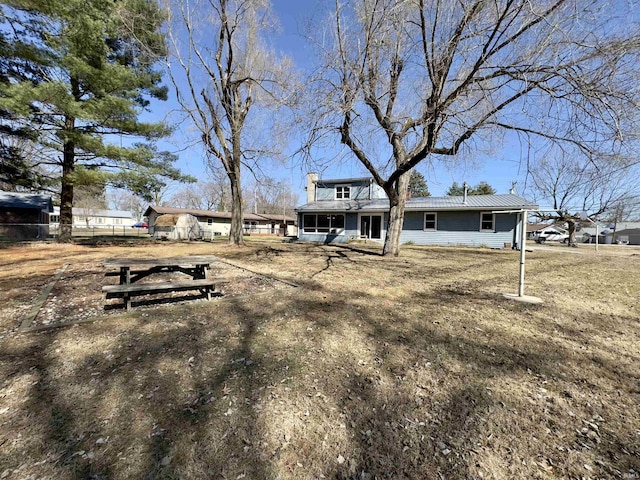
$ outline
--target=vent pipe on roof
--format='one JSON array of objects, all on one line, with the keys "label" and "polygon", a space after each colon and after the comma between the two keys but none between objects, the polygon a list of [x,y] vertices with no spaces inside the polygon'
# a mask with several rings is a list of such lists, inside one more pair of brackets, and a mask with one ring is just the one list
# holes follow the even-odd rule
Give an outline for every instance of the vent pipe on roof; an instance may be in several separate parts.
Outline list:
[{"label": "vent pipe on roof", "polygon": [[463,204],[466,205],[467,203],[468,190],[468,186],[466,182],[463,182]]},{"label": "vent pipe on roof", "polygon": [[510,194],[515,195],[515,187],[517,183],[518,182],[514,181],[511,183],[511,187],[509,191]]}]

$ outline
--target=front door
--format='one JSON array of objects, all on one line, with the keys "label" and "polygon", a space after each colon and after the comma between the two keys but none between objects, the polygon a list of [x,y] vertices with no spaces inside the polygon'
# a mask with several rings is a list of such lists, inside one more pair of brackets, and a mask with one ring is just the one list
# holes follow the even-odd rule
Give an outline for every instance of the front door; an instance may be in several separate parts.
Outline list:
[{"label": "front door", "polygon": [[377,240],[382,240],[382,215],[361,215],[360,220],[360,236],[368,239]]}]

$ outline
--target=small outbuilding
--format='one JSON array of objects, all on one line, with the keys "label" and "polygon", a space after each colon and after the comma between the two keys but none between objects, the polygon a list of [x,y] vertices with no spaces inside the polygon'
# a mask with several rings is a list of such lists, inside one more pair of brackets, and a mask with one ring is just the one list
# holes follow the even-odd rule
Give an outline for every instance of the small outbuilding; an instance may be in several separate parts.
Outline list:
[{"label": "small outbuilding", "polygon": [[203,238],[203,230],[195,216],[188,214],[165,214],[157,217],[155,220],[153,232],[153,238],[158,239],[181,240],[197,240]]},{"label": "small outbuilding", "polygon": [[0,191],[0,237],[15,240],[40,239],[48,236],[48,221],[49,214],[53,212],[52,198],[46,195]]}]

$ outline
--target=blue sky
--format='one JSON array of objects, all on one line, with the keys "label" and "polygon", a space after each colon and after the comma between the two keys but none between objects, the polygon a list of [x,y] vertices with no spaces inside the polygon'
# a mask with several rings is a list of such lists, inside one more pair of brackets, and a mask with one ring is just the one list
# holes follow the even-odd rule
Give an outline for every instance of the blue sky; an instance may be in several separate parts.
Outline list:
[{"label": "blue sky", "polygon": [[[473,160],[462,159],[454,163],[449,159],[434,158],[431,162],[424,162],[418,168],[426,177],[430,192],[434,196],[443,195],[453,181],[460,183],[464,181],[472,185],[485,181],[492,185],[499,193],[508,193],[513,181],[518,181],[516,188],[518,192],[522,191],[525,170],[521,161],[522,153],[520,145],[513,139],[507,138],[502,145],[493,145],[491,155],[476,155]],[[293,58],[297,67],[303,70],[310,65],[311,51],[302,33],[305,29],[305,20],[312,12],[317,0],[272,0],[273,7],[280,20],[281,31],[273,40],[273,48]],[[172,139],[161,144],[161,148],[171,150],[178,154],[180,159],[177,165],[183,172],[205,180],[205,168],[200,147],[186,147],[184,137],[195,137],[188,132],[188,123],[179,124]],[[300,203],[304,203],[307,168],[299,166],[299,162],[290,161],[287,165],[275,165],[269,169],[270,175],[279,181],[284,181],[290,184],[293,191],[298,193]],[[318,172],[322,178],[339,178],[368,176],[367,172],[355,158],[352,158]],[[175,123],[180,116],[177,112],[179,108],[175,99],[175,92],[171,91],[169,102],[153,102],[152,112],[142,118],[156,121],[166,117]],[[336,136],[334,148],[318,153],[326,158],[330,158],[344,149]],[[250,176],[245,172],[243,181],[251,181]]]}]

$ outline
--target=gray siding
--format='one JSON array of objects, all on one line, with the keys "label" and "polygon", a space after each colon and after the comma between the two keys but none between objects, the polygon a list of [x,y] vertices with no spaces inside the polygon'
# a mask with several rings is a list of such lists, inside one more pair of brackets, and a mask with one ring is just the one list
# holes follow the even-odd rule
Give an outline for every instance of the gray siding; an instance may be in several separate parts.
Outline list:
[{"label": "gray siding", "polygon": [[306,242],[333,243],[347,243],[350,238],[354,238],[357,233],[357,213],[345,213],[345,229],[337,235],[335,234],[314,234],[304,233],[303,215],[302,213],[298,215],[298,240]]},{"label": "gray siding", "polygon": [[437,231],[423,231],[424,212],[406,212],[404,225],[401,235],[401,243],[412,242],[418,245],[456,245],[479,246],[485,245],[494,248],[503,248],[505,243],[514,244],[515,232],[518,214],[495,214],[495,230],[490,232],[480,231],[480,212],[474,211],[456,211],[452,212],[440,211],[437,214]]},{"label": "gray siding", "polygon": [[379,199],[384,199],[388,198],[383,188],[377,184],[373,183],[372,186],[372,194],[371,198],[372,200]]},{"label": "gray siding", "polygon": [[[480,231],[480,211],[437,211],[437,231],[423,231],[424,212],[408,211],[405,215],[405,219],[400,239],[401,243],[412,242],[417,245],[446,245],[485,246],[496,248],[504,248],[505,244],[515,245],[515,231],[518,221],[518,214],[495,214],[495,230],[490,232]],[[323,234],[305,234],[303,230],[303,216],[301,212],[298,219],[299,229],[298,237],[300,241],[327,243],[346,243],[352,238],[357,238],[359,226],[357,213],[346,213],[345,228],[339,235]],[[388,222],[388,216],[386,212],[383,216],[383,241]]]},{"label": "gray siding", "polygon": [[316,201],[320,201],[335,200],[335,186],[350,186],[350,200],[358,200],[383,199],[387,198],[385,192],[379,185],[367,182],[337,183],[318,183],[316,191]]}]

